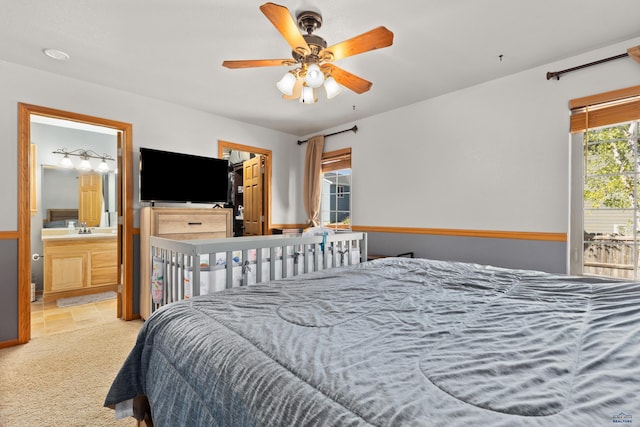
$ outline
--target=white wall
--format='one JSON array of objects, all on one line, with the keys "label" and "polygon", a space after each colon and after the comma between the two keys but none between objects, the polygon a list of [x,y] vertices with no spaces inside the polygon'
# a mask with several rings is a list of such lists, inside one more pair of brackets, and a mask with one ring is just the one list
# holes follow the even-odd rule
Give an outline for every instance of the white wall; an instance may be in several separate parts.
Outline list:
[{"label": "white wall", "polygon": [[[298,180],[290,176],[300,176],[296,154],[299,150],[294,136],[235,121],[160,101],[0,61],[0,169],[3,175],[3,184],[0,188],[0,198],[5,208],[0,211],[0,230],[17,230],[17,165],[18,161],[17,138],[17,104],[21,102],[109,119],[133,124],[134,154],[142,146],[208,156],[217,156],[217,141],[221,140],[273,150],[273,223],[297,222],[299,213],[295,211],[297,205],[289,202],[296,199],[301,191]],[[137,176],[134,185],[134,201],[137,197]],[[139,218],[135,215],[135,226]]]},{"label": "white wall", "polygon": [[[564,233],[568,232],[569,200],[569,100],[575,98],[640,84],[640,64],[626,58],[563,75],[560,80],[546,80],[546,72],[560,70],[624,53],[627,48],[640,44],[640,37],[631,40],[402,108],[357,122],[359,130],[355,135],[350,132],[326,138],[325,151],[352,146],[353,194],[353,224],[361,226],[387,226]],[[322,133],[349,128],[354,124],[349,122]]]},{"label": "white wall", "polygon": [[[637,37],[631,40],[359,121],[357,135],[350,132],[328,138],[325,145],[327,151],[349,146],[353,148],[353,221],[355,225],[392,226],[545,232],[566,232],[568,228],[568,99],[640,84],[640,65],[629,59],[622,59],[565,75],[559,80],[546,81],[546,73],[619,54],[640,41]],[[273,150],[273,223],[304,223],[301,181],[305,145],[296,146],[296,137],[151,99],[0,61],[0,80],[4,83],[0,95],[0,164],[5,180],[0,195],[7,209],[0,210],[0,230],[16,230],[17,223],[17,102],[23,102],[126,122],[133,123],[134,152],[141,146],[205,155],[217,155],[217,143],[219,139]],[[324,132],[351,127],[352,122]]]}]

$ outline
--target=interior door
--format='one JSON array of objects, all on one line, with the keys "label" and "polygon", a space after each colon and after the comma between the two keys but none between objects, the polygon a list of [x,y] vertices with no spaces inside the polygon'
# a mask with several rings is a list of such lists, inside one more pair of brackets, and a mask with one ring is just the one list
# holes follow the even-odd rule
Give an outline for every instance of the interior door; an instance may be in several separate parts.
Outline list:
[{"label": "interior door", "polygon": [[102,209],[102,175],[95,173],[81,174],[78,179],[79,185],[79,203],[78,222],[85,223],[87,227],[95,227],[100,225]]},{"label": "interior door", "polygon": [[263,235],[263,201],[262,156],[259,155],[249,160],[243,162],[243,180],[244,214],[244,235]]}]

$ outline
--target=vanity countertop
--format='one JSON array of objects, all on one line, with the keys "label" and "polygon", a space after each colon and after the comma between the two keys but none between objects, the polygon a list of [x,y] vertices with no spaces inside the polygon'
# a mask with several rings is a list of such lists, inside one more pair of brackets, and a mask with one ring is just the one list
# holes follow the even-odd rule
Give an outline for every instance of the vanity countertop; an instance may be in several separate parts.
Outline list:
[{"label": "vanity countertop", "polygon": [[117,230],[114,228],[95,228],[89,233],[79,233],[76,231],[73,233],[69,233],[67,229],[42,229],[42,240],[61,240],[65,239],[72,240],[85,240],[101,238],[117,238]]}]

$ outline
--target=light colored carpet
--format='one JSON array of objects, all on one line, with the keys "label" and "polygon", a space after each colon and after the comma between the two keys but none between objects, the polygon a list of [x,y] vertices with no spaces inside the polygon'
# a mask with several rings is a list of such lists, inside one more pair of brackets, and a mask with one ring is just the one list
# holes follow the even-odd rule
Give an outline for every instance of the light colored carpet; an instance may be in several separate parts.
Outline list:
[{"label": "light colored carpet", "polygon": [[112,291],[108,291],[104,292],[87,295],[57,299],[56,302],[57,307],[66,307],[85,304],[108,300],[117,298],[116,292]]},{"label": "light colored carpet", "polygon": [[58,334],[34,338],[27,344],[0,350],[0,426],[20,427],[25,426],[65,426],[69,427],[100,426],[136,426],[136,421],[132,418],[116,421],[113,410],[102,407],[111,383],[134,344],[143,321],[128,321],[115,320],[98,326]]}]

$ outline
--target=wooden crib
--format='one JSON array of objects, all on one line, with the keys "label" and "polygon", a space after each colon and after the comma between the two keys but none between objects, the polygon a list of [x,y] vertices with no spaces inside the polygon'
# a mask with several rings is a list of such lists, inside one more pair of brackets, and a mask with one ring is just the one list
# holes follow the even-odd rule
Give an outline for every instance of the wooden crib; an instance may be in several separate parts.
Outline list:
[{"label": "wooden crib", "polygon": [[334,234],[312,235],[282,235],[193,240],[175,240],[151,236],[150,241],[151,289],[150,313],[169,303],[237,286],[247,286],[325,269],[355,264],[367,260],[367,234],[362,232],[338,232]]}]

